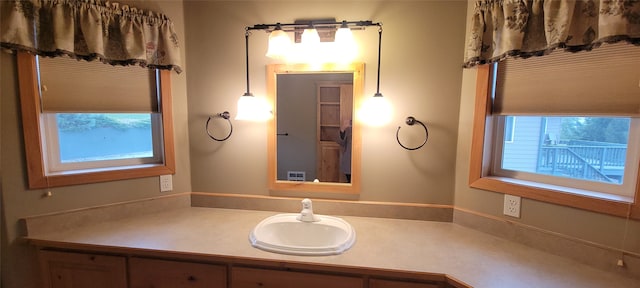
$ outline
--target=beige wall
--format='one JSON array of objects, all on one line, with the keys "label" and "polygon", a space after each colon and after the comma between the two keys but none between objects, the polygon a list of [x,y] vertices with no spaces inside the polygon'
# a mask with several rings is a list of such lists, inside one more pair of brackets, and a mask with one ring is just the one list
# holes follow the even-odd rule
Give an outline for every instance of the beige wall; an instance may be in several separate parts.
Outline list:
[{"label": "beige wall", "polygon": [[[26,171],[20,120],[15,58],[7,53],[0,53],[1,115],[1,141],[2,190],[4,219],[2,234],[2,287],[13,288],[21,288],[36,287],[34,281],[37,267],[33,266],[33,249],[18,238],[24,234],[18,222],[23,217],[53,212],[164,195],[159,192],[159,178],[155,177],[58,188],[51,189],[53,197],[43,198],[44,190],[29,190],[26,186]],[[187,127],[186,79],[188,68],[181,74],[172,73],[172,92],[174,100],[174,115],[176,159],[176,173],[173,179],[174,189],[172,193],[191,191]],[[135,6],[167,14],[174,21],[176,30],[184,48],[184,34],[183,9],[181,1],[161,2],[135,1]],[[124,3],[130,3],[134,1],[120,1]],[[185,49],[182,49],[183,59]]]},{"label": "beige wall", "polygon": [[[362,191],[359,200],[451,204],[453,199],[455,152],[457,132],[466,3],[461,1],[279,1],[223,2],[191,1],[185,3],[187,39],[189,101],[192,184],[194,191],[268,195],[266,173],[266,124],[234,121],[234,134],[228,141],[220,143],[209,140],[203,129],[207,116],[227,109],[235,116],[237,99],[245,90],[244,27],[262,23],[290,23],[297,19],[334,17],[338,20],[370,20],[382,22],[384,26],[382,51],[381,91],[390,101],[396,110],[392,122],[381,128],[364,127],[362,143]],[[251,90],[255,96],[265,96],[265,65],[271,62],[265,56],[268,34],[255,30],[250,37]],[[365,97],[375,94],[378,34],[375,27],[353,33],[362,47],[362,56],[358,61],[365,62]],[[410,114],[426,123],[430,129],[430,140],[424,148],[416,151],[403,150],[396,142],[395,131]],[[423,132],[417,127],[404,127],[402,133]],[[416,143],[423,135],[415,133]]]},{"label": "beige wall", "polygon": [[[517,219],[502,215],[503,203],[503,194],[469,188],[468,183],[470,153],[476,78],[476,69],[465,69],[463,74],[462,89],[460,105],[456,167],[455,206],[461,208],[522,223],[537,228],[581,239],[599,244],[628,250],[640,254],[640,221],[629,221],[619,218],[567,207],[545,203],[528,199],[522,199],[521,218]],[[470,3],[468,12],[472,12],[472,4]],[[625,228],[628,233],[625,239]]]},{"label": "beige wall", "polygon": [[[381,91],[393,104],[396,113],[391,123],[381,128],[365,127],[363,133],[363,189],[360,200],[449,204],[454,202],[458,207],[502,218],[502,195],[468,188],[467,182],[475,83],[475,69],[461,70],[465,34],[464,30],[466,5],[463,1],[254,1],[250,2],[230,1],[189,1],[184,5],[179,1],[135,1],[135,6],[164,13],[174,21],[181,41],[185,72],[179,75],[173,74],[174,119],[177,161],[177,172],[174,178],[174,192],[194,191],[268,195],[266,173],[266,125],[234,121],[234,134],[228,141],[219,143],[209,139],[204,131],[204,123],[209,115],[228,110],[235,116],[237,99],[244,91],[244,27],[258,23],[291,22],[298,18],[334,17],[339,20],[370,19],[384,23],[381,83]],[[54,197],[42,198],[44,191],[27,189],[14,60],[10,55],[0,53],[1,116],[2,210],[2,287],[36,287],[32,280],[37,268],[32,265],[32,249],[17,239],[22,233],[17,221],[22,217],[161,195],[157,177],[52,189]],[[625,223],[621,219],[524,199],[521,223],[607,245],[620,247]],[[423,149],[411,152],[403,149],[395,142],[395,130],[410,114],[430,125],[430,140]],[[265,96],[265,65],[269,63],[265,56],[267,34],[255,31],[250,40],[252,93]],[[377,34],[374,27],[354,34],[365,48],[360,61],[366,63],[365,96],[373,95],[375,89]],[[629,225],[628,250],[639,251],[640,224],[634,222]],[[402,133],[411,133],[412,128],[403,127]]]}]

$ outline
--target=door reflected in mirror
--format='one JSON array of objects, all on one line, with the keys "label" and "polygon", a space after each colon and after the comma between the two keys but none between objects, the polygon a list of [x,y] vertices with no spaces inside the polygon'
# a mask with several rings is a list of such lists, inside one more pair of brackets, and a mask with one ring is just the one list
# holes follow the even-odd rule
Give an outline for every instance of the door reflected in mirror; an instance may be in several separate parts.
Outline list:
[{"label": "door reflected in mirror", "polygon": [[274,116],[270,123],[270,129],[268,139],[269,166],[268,170],[269,186],[271,190],[289,190],[315,192],[359,193],[360,185],[360,133],[359,124],[353,120],[355,108],[359,105],[362,92],[362,82],[363,64],[337,65],[325,65],[316,70],[307,65],[275,65],[268,65],[267,76],[269,96],[274,104]]}]

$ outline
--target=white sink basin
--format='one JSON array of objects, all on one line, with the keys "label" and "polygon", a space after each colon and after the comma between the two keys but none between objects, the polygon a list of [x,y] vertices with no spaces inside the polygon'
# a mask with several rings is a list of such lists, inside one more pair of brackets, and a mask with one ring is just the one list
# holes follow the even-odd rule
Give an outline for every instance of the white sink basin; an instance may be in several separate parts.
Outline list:
[{"label": "white sink basin", "polygon": [[297,255],[311,255],[315,256],[340,254],[349,249],[355,242],[356,235],[352,226],[342,219],[335,217],[320,215],[315,216],[320,220],[316,222],[303,222],[296,219],[300,214],[287,213],[283,214],[278,214],[267,218],[260,222],[251,232],[249,238],[252,246],[264,250],[277,253]]}]

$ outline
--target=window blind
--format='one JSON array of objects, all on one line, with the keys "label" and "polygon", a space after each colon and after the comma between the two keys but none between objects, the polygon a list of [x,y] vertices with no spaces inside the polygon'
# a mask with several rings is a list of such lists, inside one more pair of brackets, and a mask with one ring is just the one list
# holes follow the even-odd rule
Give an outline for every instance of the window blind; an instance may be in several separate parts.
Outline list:
[{"label": "window blind", "polygon": [[499,63],[496,78],[496,87],[492,113],[500,115],[586,115],[621,116],[640,116],[640,47],[625,43],[605,44],[593,50],[574,53],[562,51],[557,51],[545,56],[525,59],[508,59]]},{"label": "window blind", "polygon": [[125,112],[129,113],[142,112],[159,112],[156,82],[156,71],[152,69],[146,69],[136,66],[113,66],[104,64],[98,61],[89,62],[63,57],[50,58],[46,57],[38,57],[42,107],[44,112],[75,112],[98,113],[110,113]]}]

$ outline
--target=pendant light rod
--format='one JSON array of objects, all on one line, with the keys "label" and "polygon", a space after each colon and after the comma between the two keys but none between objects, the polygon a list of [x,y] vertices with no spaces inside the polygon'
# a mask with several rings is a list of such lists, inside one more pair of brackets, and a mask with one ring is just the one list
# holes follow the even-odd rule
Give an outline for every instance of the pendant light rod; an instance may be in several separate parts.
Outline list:
[{"label": "pendant light rod", "polygon": [[380,81],[381,61],[381,48],[382,32],[383,30],[381,25],[379,25],[379,30],[378,28],[379,36],[378,54],[377,73],[377,81],[376,92],[375,96],[382,96],[380,92]]},{"label": "pendant light rod", "polygon": [[381,27],[382,23],[372,22],[371,20],[361,21],[336,21],[316,20],[312,20],[307,22],[301,23],[286,23],[262,24],[258,24],[251,26],[246,27],[246,30],[265,30],[269,33],[277,28],[279,28],[285,31],[293,31],[307,28],[311,26],[317,29],[328,28],[334,28],[339,25],[339,26],[343,26],[361,28],[365,28],[369,26],[377,26]]},{"label": "pendant light rod", "polygon": [[245,96],[253,96],[250,92],[249,70],[249,36],[250,34],[249,29],[245,29],[245,46],[246,66],[246,91]]}]

